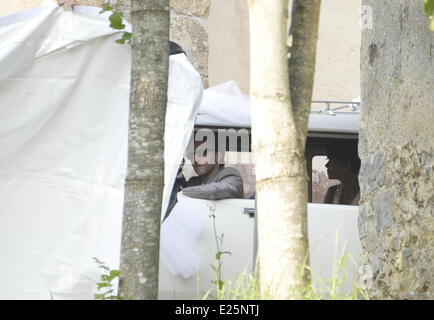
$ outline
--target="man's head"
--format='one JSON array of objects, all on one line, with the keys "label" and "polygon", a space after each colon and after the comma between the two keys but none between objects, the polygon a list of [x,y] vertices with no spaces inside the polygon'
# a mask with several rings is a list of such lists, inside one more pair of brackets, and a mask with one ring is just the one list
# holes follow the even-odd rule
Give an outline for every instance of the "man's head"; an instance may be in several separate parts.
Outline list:
[{"label": "man's head", "polygon": [[186,55],[185,51],[183,50],[181,46],[179,46],[176,42],[172,41],[169,41],[169,43],[170,55],[174,55],[177,54],[182,53]]},{"label": "man's head", "polygon": [[327,149],[327,156],[329,160],[326,165],[328,173],[329,179],[337,179],[341,180],[343,176],[350,174],[354,175],[358,175],[360,167],[360,160],[358,156],[357,145],[356,143],[346,143],[333,144],[329,145]]},{"label": "man's head", "polygon": [[194,158],[193,167],[198,176],[202,177],[206,177],[211,174],[215,174],[219,168],[224,166],[224,152],[222,151],[219,152],[216,147],[218,143],[212,144],[206,142],[208,141],[194,141]]}]

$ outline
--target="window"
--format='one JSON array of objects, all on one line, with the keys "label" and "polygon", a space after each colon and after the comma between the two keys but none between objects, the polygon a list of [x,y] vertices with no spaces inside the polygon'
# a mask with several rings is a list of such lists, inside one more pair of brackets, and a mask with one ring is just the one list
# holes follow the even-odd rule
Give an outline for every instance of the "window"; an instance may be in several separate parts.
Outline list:
[{"label": "window", "polygon": [[326,156],[321,155],[317,155],[312,158],[312,203],[323,203],[327,191],[329,187],[339,184],[339,180],[329,180],[327,173],[327,169],[325,166],[328,160]]}]

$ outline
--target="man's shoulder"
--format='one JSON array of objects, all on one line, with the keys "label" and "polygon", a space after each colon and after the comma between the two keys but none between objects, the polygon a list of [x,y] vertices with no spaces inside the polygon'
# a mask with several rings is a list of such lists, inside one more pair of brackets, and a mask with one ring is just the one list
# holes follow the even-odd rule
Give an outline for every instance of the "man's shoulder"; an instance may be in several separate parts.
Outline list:
[{"label": "man's shoulder", "polygon": [[222,179],[228,176],[236,176],[241,178],[241,175],[237,168],[231,167],[223,167],[217,174],[216,178],[221,179]]}]

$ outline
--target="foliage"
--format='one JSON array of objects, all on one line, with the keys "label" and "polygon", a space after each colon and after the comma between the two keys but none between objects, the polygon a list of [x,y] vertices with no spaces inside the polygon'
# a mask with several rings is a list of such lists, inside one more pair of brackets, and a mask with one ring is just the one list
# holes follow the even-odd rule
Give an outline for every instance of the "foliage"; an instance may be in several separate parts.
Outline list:
[{"label": "foliage", "polygon": [[[125,29],[125,25],[123,23],[123,14],[124,13],[115,11],[111,6],[107,5],[105,5],[100,12],[100,14],[105,13],[103,12],[109,11],[114,12],[109,16],[110,26],[110,27],[117,30],[121,30]],[[119,44],[126,44],[124,43],[130,44],[132,34],[133,33],[124,31],[122,35],[121,39],[116,40],[115,42]]]},{"label": "foliage", "polygon": [[[310,281],[306,287],[293,287],[287,299],[308,300],[369,300],[369,296],[368,291],[360,286],[357,282],[353,282],[350,294],[344,291],[344,285],[347,275],[347,271],[349,263],[357,265],[350,255],[345,253],[345,247],[338,258],[337,249],[335,249],[332,277],[330,279],[326,279],[316,276],[314,281]],[[215,266],[211,266],[216,274],[216,281],[214,282],[217,286],[217,297],[211,295],[211,289],[204,295],[202,299],[215,298],[219,300],[273,300],[276,295],[277,288],[265,290],[261,296],[258,261],[256,261],[256,266],[253,272],[248,272],[244,271],[237,276],[234,281],[222,281],[221,274],[221,256],[226,253],[231,254],[227,251],[221,251],[223,238],[223,235],[219,237],[215,225],[215,208],[210,208],[211,212],[210,216],[213,220],[214,235],[216,240],[217,250]],[[299,273],[299,277],[303,277],[307,268],[312,274],[312,271],[307,263],[307,255],[304,264]],[[338,235],[336,235],[335,242],[335,247],[337,248],[338,242]]]},{"label": "foliage", "polygon": [[114,292],[115,288],[112,282],[118,278],[120,278],[120,270],[112,270],[103,262],[94,257],[93,259],[96,263],[100,269],[102,269],[104,273],[100,277],[100,282],[97,282],[97,290],[105,289],[107,290],[99,294],[95,294],[94,297],[95,300],[123,300],[122,296],[115,295]]},{"label": "foliage", "polygon": [[[215,264],[210,266],[214,271],[216,276],[216,280],[212,282],[216,285],[217,291],[217,299],[220,300],[224,296],[225,288],[225,283],[222,279],[221,275],[222,265],[223,263],[221,257],[225,254],[231,255],[231,252],[227,251],[222,251],[222,246],[223,242],[224,234],[219,235],[217,232],[215,222],[215,213],[216,207],[209,206],[211,214],[209,216],[212,220],[213,226],[214,236],[216,243],[216,248],[217,250],[215,258]],[[206,296],[210,295],[210,289],[206,294]]]},{"label": "foliage", "polygon": [[424,0],[424,8],[425,14],[429,17],[430,21],[430,28],[433,32],[434,30],[434,0]]},{"label": "foliage", "polygon": [[[357,282],[353,282],[351,292],[348,293],[344,292],[343,288],[346,277],[346,270],[350,259],[350,255],[346,254],[336,260],[335,268],[331,279],[325,279],[317,277],[306,286],[298,288],[294,287],[288,297],[288,299],[307,300],[369,300],[369,295],[367,290],[361,287]],[[257,265],[253,273],[244,271],[238,275],[234,281],[227,281],[220,291],[217,300],[273,300],[275,295],[275,290],[268,289],[263,296],[261,296],[260,283],[258,271]],[[208,299],[209,292],[204,295],[203,299]],[[300,272],[300,277],[304,273]],[[303,268],[310,268],[306,266]]]}]

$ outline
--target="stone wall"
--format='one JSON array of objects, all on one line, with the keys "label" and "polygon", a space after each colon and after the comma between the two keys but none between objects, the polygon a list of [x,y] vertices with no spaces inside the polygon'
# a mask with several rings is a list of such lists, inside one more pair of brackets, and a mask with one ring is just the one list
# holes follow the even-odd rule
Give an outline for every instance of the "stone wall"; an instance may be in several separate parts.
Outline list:
[{"label": "stone wall", "polygon": [[[208,34],[206,26],[206,20],[210,4],[210,0],[170,0],[171,10],[171,17],[170,38],[177,43],[183,48],[194,67],[201,75],[205,89],[208,85]],[[112,5],[117,10],[124,12],[125,20],[130,21],[130,17],[129,13],[131,5],[131,0],[79,0],[79,5],[89,5],[100,6],[105,3]]]},{"label": "stone wall", "polygon": [[[321,4],[315,78],[313,92],[313,100],[351,100],[360,96],[360,29],[359,24],[361,1],[357,0],[323,0]],[[244,94],[249,94],[250,78],[249,18],[247,0],[211,0],[210,8],[207,23],[209,38],[209,77],[210,87],[234,79]],[[292,6],[292,1],[289,1],[289,10]],[[317,104],[312,108],[320,108]]]},{"label": "stone wall", "polygon": [[360,126],[359,154],[362,161],[359,179],[361,191],[361,202],[359,220],[359,229],[364,263],[360,269],[359,281],[370,290],[372,299],[434,299],[434,223],[433,219],[434,192],[434,164],[433,160],[434,140],[434,76],[433,47],[434,33],[428,29],[428,18],[424,15],[422,1],[363,0],[363,5],[369,6],[373,21],[372,28],[362,30],[361,61],[361,96],[362,104]]},{"label": "stone wall", "polygon": [[50,2],[49,0],[0,0],[0,17],[8,15],[19,12],[24,10],[41,6]]},{"label": "stone wall", "polygon": [[206,26],[206,21],[210,4],[210,0],[171,0],[171,40],[175,41],[184,49],[187,54],[187,56],[195,68],[201,75],[204,87],[208,88],[208,54],[209,50],[208,39],[208,34]]}]

